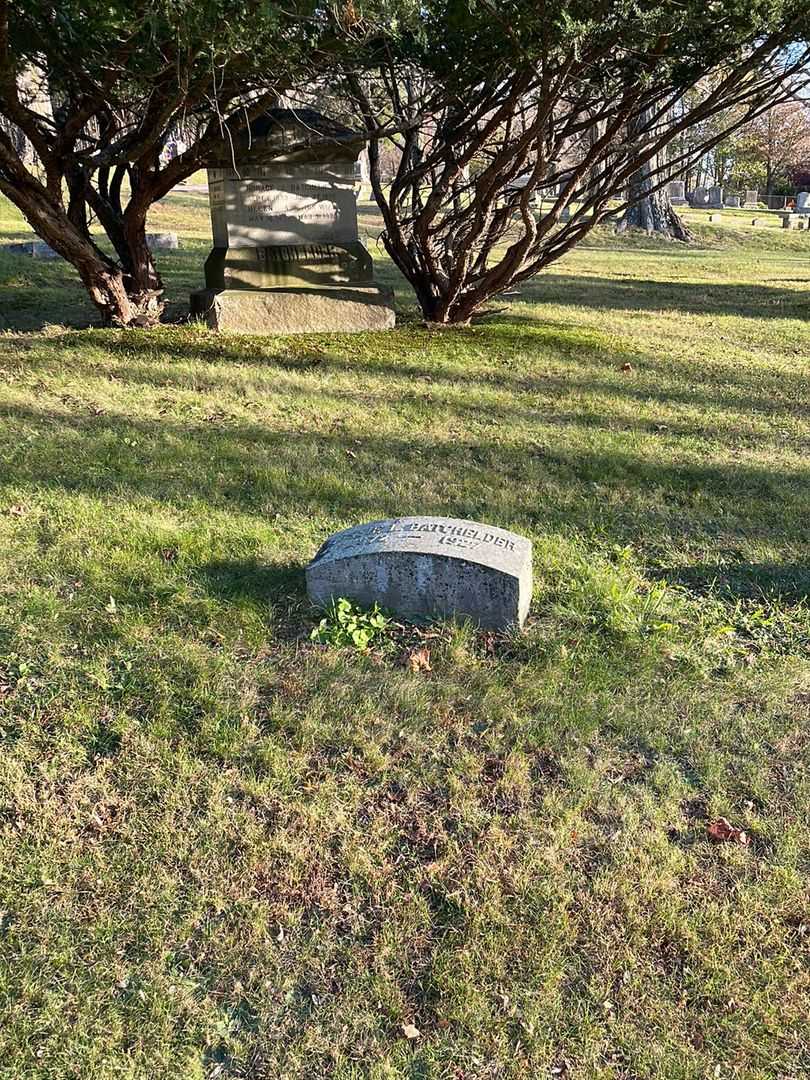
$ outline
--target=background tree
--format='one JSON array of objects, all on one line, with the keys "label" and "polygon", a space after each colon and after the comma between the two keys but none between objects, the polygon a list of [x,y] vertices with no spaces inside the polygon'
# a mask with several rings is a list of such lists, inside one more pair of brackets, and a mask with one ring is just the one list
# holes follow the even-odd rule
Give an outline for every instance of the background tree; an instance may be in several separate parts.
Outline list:
[{"label": "background tree", "polygon": [[[150,206],[200,167],[212,147],[228,139],[235,128],[266,109],[292,81],[318,64],[320,42],[335,29],[310,0],[293,0],[282,7],[259,0],[60,0],[56,4],[39,0],[0,2],[0,190],[22,211],[34,230],[74,267],[104,318],[126,324],[156,321],[162,308],[162,285],[146,241],[146,221]],[[165,142],[181,132],[188,148],[169,162],[160,158]],[[114,253],[104,250],[89,229],[94,217],[104,229]],[[25,152],[26,139],[36,156],[36,165]]]},{"label": "background tree", "polygon": [[[668,148],[641,164],[638,170],[630,179],[628,190],[628,206],[618,228],[620,232],[629,227],[642,229],[649,235],[653,234],[670,239],[686,242],[692,240],[692,234],[671,203],[667,186],[660,186],[655,183],[655,177],[666,171]],[[639,114],[638,122],[642,129],[655,122],[649,111]],[[671,125],[672,117],[663,118],[663,123]]]},{"label": "background tree", "polygon": [[[806,18],[779,2],[727,3],[707,21],[704,3],[659,4],[490,2],[483,0],[445,0],[431,6],[420,6],[410,25],[389,47],[373,78],[346,71],[347,89],[368,132],[372,187],[384,220],[383,243],[414,289],[428,323],[465,322],[490,299],[559,259],[610,213],[651,194],[702,157],[724,135],[792,96],[808,59]],[[383,183],[380,166],[382,140],[395,138],[401,158],[390,188]],[[666,150],[684,131],[703,124],[704,139],[668,156]],[[729,115],[727,126],[710,127],[710,119]],[[544,198],[539,213],[533,207],[538,195]]]},{"label": "background tree", "polygon": [[770,109],[747,126],[742,133],[745,139],[743,146],[749,158],[760,163],[766,194],[771,195],[780,182],[792,188],[792,174],[810,157],[810,108],[802,101],[789,101]]}]

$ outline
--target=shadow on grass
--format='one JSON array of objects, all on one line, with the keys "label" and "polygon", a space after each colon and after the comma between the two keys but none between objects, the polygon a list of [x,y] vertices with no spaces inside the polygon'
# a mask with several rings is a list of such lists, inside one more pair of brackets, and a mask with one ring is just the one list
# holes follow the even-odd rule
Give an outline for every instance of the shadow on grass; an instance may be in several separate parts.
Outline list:
[{"label": "shadow on grass", "polygon": [[[440,353],[433,364],[423,356],[433,340],[427,331],[416,363],[407,354],[413,339],[393,364],[389,342],[400,342],[380,331],[378,355],[370,351],[371,336],[365,336],[364,355],[339,356],[340,345],[323,335],[308,352],[303,341],[301,354],[287,355],[288,339],[279,339],[277,352],[271,338],[253,346],[214,336],[187,343],[172,337],[168,350],[159,334],[131,332],[104,341],[105,352],[121,360],[111,373],[125,382],[157,387],[184,386],[183,364],[210,365],[204,373],[194,373],[193,389],[236,391],[248,362],[258,378],[275,367],[295,373],[317,369],[326,377],[335,373],[385,377],[387,386],[399,384],[395,400],[387,389],[378,393],[364,391],[363,400],[370,405],[411,404],[424,406],[426,390],[431,390],[431,404],[470,417],[584,426],[661,433],[659,419],[636,415],[631,424],[615,412],[602,414],[592,409],[563,409],[550,403],[576,391],[648,407],[652,402],[775,416],[806,416],[806,378],[801,371],[766,375],[739,362],[715,360],[703,370],[700,382],[681,377],[663,359],[582,338],[575,327],[543,326],[527,318],[521,327],[519,316],[509,316],[495,324],[456,331],[485,369],[446,370]],[[510,370],[509,351],[553,364],[554,370],[533,374]],[[516,406],[483,399],[470,405],[444,393],[457,391],[467,397],[477,388],[484,394],[506,390],[514,394]],[[74,354],[79,365],[84,365],[87,341],[79,335],[53,339],[65,359]],[[706,424],[692,419],[668,422],[669,435],[706,434]],[[307,392],[355,402],[356,391],[330,387],[319,391],[307,387]],[[44,352],[28,361],[28,367],[48,368],[53,360]],[[430,384],[421,391],[408,389],[415,379]],[[632,362],[634,373],[629,377],[620,370],[623,362]],[[165,362],[169,350],[173,361]]]},{"label": "shadow on grass", "polygon": [[807,600],[810,595],[810,563],[741,563],[732,564],[697,564],[686,567],[658,568],[655,572],[655,576],[674,584],[679,584],[696,594],[714,594],[730,599],[777,599],[791,603]]},{"label": "shadow on grass", "polygon": [[[90,300],[74,268],[63,259],[43,260],[23,255],[10,254],[0,248],[0,331],[19,332],[37,331],[46,326],[65,326],[77,328],[100,326],[100,315]],[[165,285],[167,296],[167,317],[172,320],[187,312],[189,291],[200,286],[203,280],[203,264],[209,244],[183,240],[184,248],[179,251],[165,251],[158,253],[156,261]]]},{"label": "shadow on grass", "polygon": [[[726,315],[750,318],[807,319],[810,314],[810,300],[807,293],[794,289],[786,290],[774,285],[678,282],[640,279],[636,273],[614,278],[543,273],[520,287],[518,299],[522,302],[537,304],[549,303],[574,305],[581,307],[630,311],[653,311],[672,310],[701,315]],[[520,316],[506,316],[510,321],[525,321]],[[804,284],[810,286],[810,273]]]},{"label": "shadow on grass", "polygon": [[[535,304],[549,303],[626,311],[650,311],[673,310],[704,315],[731,315],[755,318],[808,318],[810,306],[806,293],[767,285],[677,282],[639,279],[637,273],[607,277],[545,273],[522,285],[512,299]],[[0,308],[0,330],[27,332],[49,325],[85,326],[98,324],[98,317],[71,266],[61,260],[46,262],[0,251],[0,289],[4,295]],[[203,263],[210,246],[208,240],[185,240],[181,251],[159,253],[158,264],[166,288],[167,322],[182,320],[187,316],[189,292],[203,285]],[[411,287],[386,258],[375,262],[375,277],[379,284],[394,288],[399,318],[408,321],[417,319]],[[668,250],[656,248],[642,251],[649,256],[667,258]],[[506,316],[506,321],[518,324],[531,321],[518,314]],[[378,246],[372,237],[366,237],[367,246],[377,253]],[[643,253],[638,250],[625,253],[631,256]]]},{"label": "shadow on grass", "polygon": [[294,599],[301,600],[306,594],[304,567],[299,563],[268,564],[257,559],[219,560],[203,565],[197,572],[198,577],[203,580],[209,593],[226,600],[243,599],[260,606]]},{"label": "shadow on grass", "polygon": [[[4,482],[22,487],[63,490],[100,498],[148,499],[181,511],[201,502],[208,509],[265,518],[270,536],[278,513],[334,523],[413,513],[443,513],[542,531],[598,534],[607,542],[664,548],[697,534],[726,550],[741,542],[762,541],[805,548],[807,514],[810,509],[810,469],[731,463],[702,463],[691,458],[641,456],[634,448],[561,445],[550,447],[515,446],[488,439],[429,439],[422,430],[410,438],[377,437],[331,431],[270,430],[259,422],[216,426],[191,420],[136,420],[129,417],[10,406],[3,411],[11,445],[16,441],[19,449],[6,457]],[[267,568],[264,583],[238,564],[211,568],[211,580],[219,590],[249,591],[284,588],[296,578],[292,567]]]}]

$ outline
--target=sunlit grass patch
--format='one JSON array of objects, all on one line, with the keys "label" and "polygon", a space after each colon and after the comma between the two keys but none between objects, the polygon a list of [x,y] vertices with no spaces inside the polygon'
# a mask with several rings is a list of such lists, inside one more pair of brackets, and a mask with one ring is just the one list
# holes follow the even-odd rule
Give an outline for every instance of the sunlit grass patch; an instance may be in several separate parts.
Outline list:
[{"label": "sunlit grass patch", "polygon": [[[422,330],[400,282],[401,327],[388,334],[225,339],[181,324],[148,332],[38,327],[67,322],[78,290],[64,267],[4,263],[3,314],[11,328],[0,340],[0,974],[2,1067],[10,1077],[302,1077],[741,1077],[798,1078],[806,1069],[810,679],[807,264],[793,237],[773,236],[771,246],[716,242],[691,249],[601,237],[523,289],[510,308],[467,329],[435,335]],[[524,633],[498,636],[450,623],[395,638],[395,647],[346,648],[310,640],[322,616],[307,603],[302,569],[329,533],[358,522],[419,512],[487,520],[532,538],[535,594]],[[184,196],[157,209],[155,225],[188,234],[187,251],[165,254],[171,298],[179,303],[198,278],[208,242],[205,204]],[[747,831],[750,845],[710,844],[706,825],[721,815]]]}]

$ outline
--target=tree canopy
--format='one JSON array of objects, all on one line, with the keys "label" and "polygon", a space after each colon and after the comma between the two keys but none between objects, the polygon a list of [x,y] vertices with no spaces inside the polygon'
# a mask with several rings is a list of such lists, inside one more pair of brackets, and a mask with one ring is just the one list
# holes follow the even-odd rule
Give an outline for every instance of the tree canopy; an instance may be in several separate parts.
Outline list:
[{"label": "tree canopy", "polygon": [[[390,254],[415,289],[428,322],[465,321],[489,299],[563,256],[606,216],[655,191],[740,124],[751,121],[776,102],[790,99],[806,76],[808,17],[781,3],[729,3],[707,13],[705,3],[588,2],[531,4],[518,0],[496,5],[488,0],[441,0],[415,12],[372,75],[345,72],[349,93],[369,134],[373,187],[385,221],[383,239]],[[402,154],[390,188],[382,183],[379,165],[382,145],[392,138]],[[666,153],[681,133],[703,122],[706,138],[677,153]],[[709,127],[704,122],[715,116],[722,121]],[[643,171],[644,185],[634,182]]]},{"label": "tree canopy", "polygon": [[[428,321],[464,321],[490,298],[559,258],[620,203],[632,201],[640,172],[649,193],[741,124],[752,121],[775,102],[789,100],[806,68],[809,15],[778,0],[730,0],[708,11],[704,0],[657,3],[641,0],[340,0],[333,5],[307,0],[278,4],[262,0],[27,0],[22,6],[0,0],[0,190],[21,208],[35,230],[75,266],[104,317],[124,323],[152,321],[160,315],[162,286],[144,237],[148,207],[201,165],[213,148],[229,142],[235,130],[288,94],[319,100],[343,87],[343,108],[355,110],[369,134],[373,189],[385,221],[384,243],[415,289]],[[391,187],[382,182],[380,160],[392,140],[400,155]],[[116,254],[103,250],[90,231],[91,217],[100,221]],[[180,133],[186,146],[169,162],[160,155],[167,141]],[[23,133],[35,151],[36,163],[27,160],[15,135]],[[676,140],[692,127],[707,132],[703,140]]]}]

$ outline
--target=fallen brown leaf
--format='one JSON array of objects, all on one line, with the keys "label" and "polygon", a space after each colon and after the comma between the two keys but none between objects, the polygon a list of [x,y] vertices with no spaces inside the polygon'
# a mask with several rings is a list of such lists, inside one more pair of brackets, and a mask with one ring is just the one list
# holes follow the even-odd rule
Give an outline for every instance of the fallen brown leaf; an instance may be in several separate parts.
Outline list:
[{"label": "fallen brown leaf", "polygon": [[626,373],[633,372],[633,367],[629,362],[625,362],[621,367],[621,371]]},{"label": "fallen brown leaf", "polygon": [[402,1023],[402,1031],[405,1037],[410,1040],[414,1040],[420,1037],[421,1033],[417,1027],[410,1023]]},{"label": "fallen brown leaf", "polygon": [[422,671],[429,672],[432,670],[430,660],[430,652],[428,648],[422,647],[411,651],[408,656],[408,665],[412,673],[416,674]]},{"label": "fallen brown leaf", "polygon": [[734,826],[725,818],[721,817],[709,823],[707,827],[707,834],[710,839],[716,842],[730,842],[739,844],[744,846],[749,844],[750,840],[746,832]]},{"label": "fallen brown leaf", "polygon": [[16,504],[8,507],[8,513],[12,516],[22,516],[24,513],[24,507],[20,504]]}]

